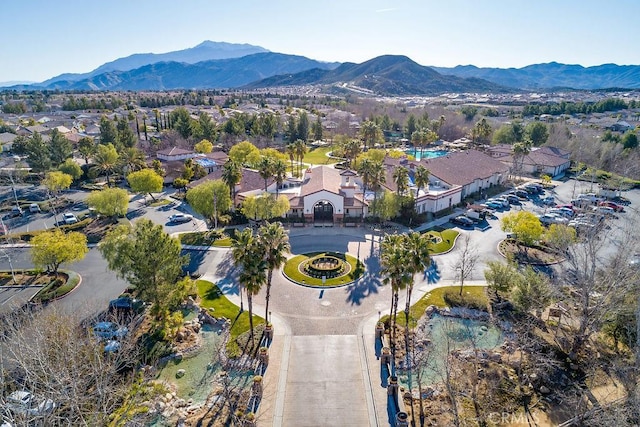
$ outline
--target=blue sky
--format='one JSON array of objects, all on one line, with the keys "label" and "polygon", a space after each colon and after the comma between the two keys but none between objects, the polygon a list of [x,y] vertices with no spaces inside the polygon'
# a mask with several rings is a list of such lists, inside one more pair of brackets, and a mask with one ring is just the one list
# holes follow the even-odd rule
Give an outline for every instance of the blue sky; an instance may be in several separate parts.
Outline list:
[{"label": "blue sky", "polygon": [[403,54],[423,65],[450,66],[471,64],[488,67],[517,67],[551,61],[588,66],[606,63],[640,64],[640,0],[424,0],[106,0],[2,0],[0,7],[0,58],[0,82],[16,80],[41,81],[65,72],[88,72],[106,62],[135,53],[160,53],[192,47],[206,40],[254,44],[276,52],[303,55],[317,60],[362,62],[382,54]]}]

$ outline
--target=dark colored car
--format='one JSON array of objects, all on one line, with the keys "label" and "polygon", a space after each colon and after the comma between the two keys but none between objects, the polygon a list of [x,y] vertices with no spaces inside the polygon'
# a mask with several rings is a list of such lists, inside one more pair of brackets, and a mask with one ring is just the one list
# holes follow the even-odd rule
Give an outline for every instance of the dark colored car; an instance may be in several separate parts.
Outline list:
[{"label": "dark colored car", "polygon": [[454,224],[466,227],[470,227],[474,225],[474,221],[471,219],[463,215],[460,215],[450,220],[451,223]]},{"label": "dark colored car", "polygon": [[122,297],[109,301],[109,310],[119,310],[126,311],[139,312],[143,310],[145,304],[143,301],[126,296]]},{"label": "dark colored car", "polygon": [[519,197],[514,194],[510,194],[506,196],[506,198],[510,204],[514,204],[518,205],[521,204],[521,201]]}]

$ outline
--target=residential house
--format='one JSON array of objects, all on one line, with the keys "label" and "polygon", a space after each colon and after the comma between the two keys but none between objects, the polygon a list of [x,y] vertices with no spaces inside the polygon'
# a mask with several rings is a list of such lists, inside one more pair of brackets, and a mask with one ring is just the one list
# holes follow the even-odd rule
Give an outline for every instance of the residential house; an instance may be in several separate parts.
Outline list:
[{"label": "residential house", "polygon": [[156,157],[161,160],[167,162],[173,161],[184,160],[191,158],[197,157],[197,153],[192,150],[187,150],[176,147],[158,151],[156,154]]}]

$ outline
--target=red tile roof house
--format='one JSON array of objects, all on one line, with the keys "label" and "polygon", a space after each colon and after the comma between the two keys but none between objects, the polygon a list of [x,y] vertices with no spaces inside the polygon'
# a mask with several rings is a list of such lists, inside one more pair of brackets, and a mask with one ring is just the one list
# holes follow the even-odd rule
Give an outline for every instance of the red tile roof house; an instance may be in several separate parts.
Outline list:
[{"label": "red tile roof house", "polygon": [[409,171],[410,188],[415,198],[415,209],[417,213],[436,213],[457,205],[461,202],[461,198],[462,187],[459,185],[453,185],[445,182],[431,173],[429,178],[429,182],[426,188],[421,188],[418,194],[418,189],[414,183],[414,174],[415,170],[420,163],[419,161],[410,161],[405,158],[396,159],[387,157],[383,160],[386,168],[386,181],[383,187],[390,191],[397,192],[397,187],[393,179],[393,172],[396,166],[406,167]]},{"label": "red tile roof house", "polygon": [[304,217],[306,222],[324,221],[331,222],[341,222],[346,218],[359,219],[368,215],[368,202],[364,199],[361,185],[355,172],[350,170],[340,170],[327,166],[322,165],[306,169],[304,178],[298,187],[295,183],[284,190],[280,193],[288,196],[290,201],[289,217]]},{"label": "red tile roof house", "polygon": [[[509,168],[497,159],[476,150],[468,150],[461,152],[451,152],[445,156],[417,161],[408,161],[404,159],[395,159],[385,158],[385,163],[392,172],[394,166],[399,165],[409,168],[411,178],[417,165],[421,165],[430,171],[429,187],[425,193],[417,195],[416,202],[416,209],[419,213],[428,212],[437,212],[460,203],[463,198],[475,193],[480,193],[485,189],[501,184],[506,179]],[[391,189],[396,189],[392,178],[388,176],[386,186]]]}]

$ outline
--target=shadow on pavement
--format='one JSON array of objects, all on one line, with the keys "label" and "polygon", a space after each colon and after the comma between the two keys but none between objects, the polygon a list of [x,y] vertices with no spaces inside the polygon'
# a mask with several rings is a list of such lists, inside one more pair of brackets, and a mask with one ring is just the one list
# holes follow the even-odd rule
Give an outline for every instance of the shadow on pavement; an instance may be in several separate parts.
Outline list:
[{"label": "shadow on pavement", "polygon": [[432,259],[430,266],[425,270],[423,279],[426,279],[429,284],[434,284],[440,281],[441,277],[441,273],[439,269],[437,261],[433,260]]},{"label": "shadow on pavement", "polygon": [[378,289],[382,284],[378,276],[379,266],[378,257],[369,257],[364,261],[365,267],[365,271],[362,277],[346,288],[347,296],[346,301],[353,305],[360,305],[365,298],[373,294],[378,294]]}]

